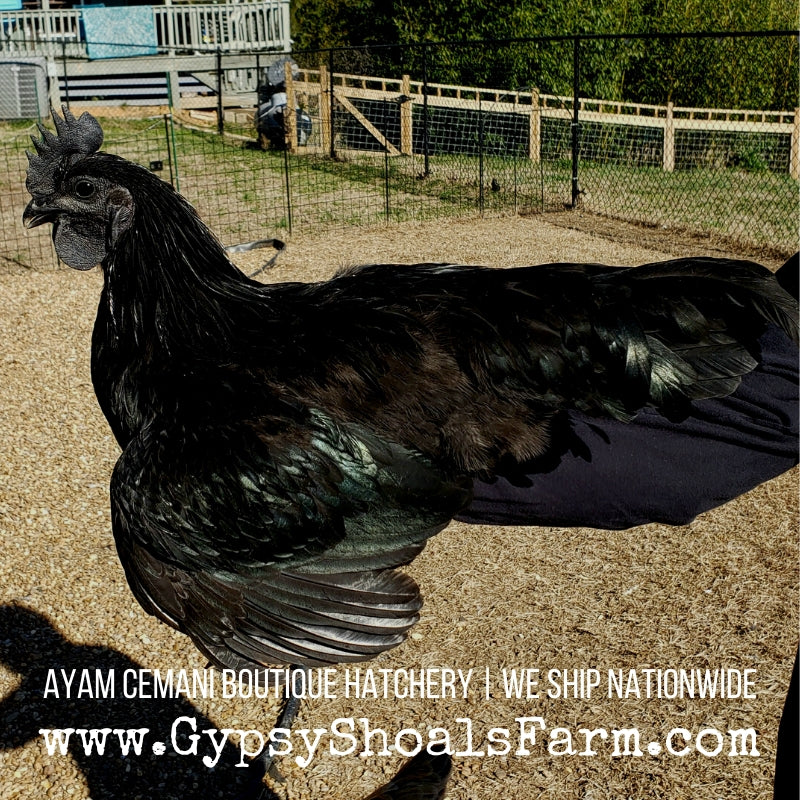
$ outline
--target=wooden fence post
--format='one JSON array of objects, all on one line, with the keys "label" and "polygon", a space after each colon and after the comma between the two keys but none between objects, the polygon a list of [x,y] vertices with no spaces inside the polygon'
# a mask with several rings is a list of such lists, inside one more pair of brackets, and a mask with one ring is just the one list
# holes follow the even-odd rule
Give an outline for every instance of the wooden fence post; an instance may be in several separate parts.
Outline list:
[{"label": "wooden fence post", "polygon": [[666,109],[666,113],[664,125],[663,146],[663,170],[667,172],[673,172],[675,167],[674,130],[673,102],[668,102]]},{"label": "wooden fence post", "polygon": [[331,106],[329,94],[330,94],[330,77],[328,69],[326,65],[320,65],[319,74],[319,118],[322,152],[327,155],[331,153]]},{"label": "wooden fence post", "polygon": [[413,103],[411,99],[410,76],[406,74],[403,74],[401,84],[400,117],[400,125],[401,145],[400,150],[403,155],[412,155],[413,151]]},{"label": "wooden fence post", "polygon": [[292,61],[287,61],[284,66],[286,98],[287,98],[286,106],[284,110],[284,126],[286,147],[291,154],[297,152],[297,122],[295,94],[292,70]]},{"label": "wooden fence post", "polygon": [[539,163],[541,158],[541,114],[539,92],[538,88],[532,88],[531,95],[531,109],[529,117],[529,137],[528,154],[531,161],[535,163]]},{"label": "wooden fence post", "polygon": [[796,180],[800,179],[800,108],[795,108],[793,124],[793,128],[791,136],[790,155],[790,176]]}]

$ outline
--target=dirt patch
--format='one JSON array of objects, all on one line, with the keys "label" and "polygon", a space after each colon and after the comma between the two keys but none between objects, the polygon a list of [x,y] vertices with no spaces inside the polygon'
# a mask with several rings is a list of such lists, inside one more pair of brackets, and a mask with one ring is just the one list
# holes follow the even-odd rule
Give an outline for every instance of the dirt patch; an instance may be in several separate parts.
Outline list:
[{"label": "dirt patch", "polygon": [[550,224],[577,230],[621,244],[630,244],[669,253],[674,257],[699,256],[742,258],[753,260],[775,270],[793,253],[784,248],[764,246],[749,246],[739,240],[719,234],[701,233],[694,230],[683,230],[673,227],[647,225],[579,211],[548,214],[545,220]]},{"label": "dirt patch", "polygon": [[[486,752],[493,726],[518,731],[520,718],[541,716],[547,728],[569,728],[580,752],[586,742],[578,729],[639,728],[644,754],[619,758],[595,739],[597,755],[552,755],[545,730],[525,755],[510,754],[457,756],[448,796],[452,800],[600,800],[624,798],[770,798],[777,725],[797,642],[797,471],[792,471],[680,529],[653,524],[615,534],[588,529],[491,528],[454,524],[434,539],[409,569],[427,598],[420,623],[407,643],[361,668],[404,670],[443,667],[476,671],[467,699],[323,698],[303,703],[297,728],[329,730],[333,720],[352,717],[394,735],[402,729],[448,728],[458,748]],[[114,550],[108,511],[108,482],[118,451],[94,399],[89,372],[89,341],[100,285],[99,274],[63,272],[0,275],[0,436],[4,457],[0,466],[0,691],[2,800],[229,797],[236,770],[233,748],[211,774],[193,758],[171,755],[86,760],[77,748],[69,755],[48,755],[38,730],[57,728],[146,728],[169,745],[170,723],[181,716],[195,718],[199,732],[208,727],[270,730],[278,710],[276,701],[213,698],[188,701],[62,699],[42,696],[48,669],[73,669],[131,669],[202,669],[206,664],[188,640],[145,614],[130,593]],[[559,219],[534,217],[423,223],[293,238],[265,281],[322,280],[344,266],[373,262],[441,261],[506,266],[552,261],[597,261],[631,265],[694,252],[690,242],[651,237],[581,217],[588,227],[576,231],[572,214]],[[280,763],[287,781],[277,791],[293,800],[364,797],[399,767],[402,757],[331,755],[327,737],[308,767],[301,769],[290,756]],[[722,700],[606,696],[608,670],[755,669],[755,698]],[[726,731],[751,726],[758,732],[758,756],[702,755],[650,755],[645,744],[665,740],[671,729]],[[604,676],[602,687],[587,696],[548,697],[547,671],[591,669]],[[539,698],[507,698],[502,687],[502,669],[540,669]],[[238,259],[245,271],[257,269],[267,251],[254,251]],[[492,680],[488,700],[482,686],[487,668]],[[714,749],[714,734],[705,734],[704,747]]]}]

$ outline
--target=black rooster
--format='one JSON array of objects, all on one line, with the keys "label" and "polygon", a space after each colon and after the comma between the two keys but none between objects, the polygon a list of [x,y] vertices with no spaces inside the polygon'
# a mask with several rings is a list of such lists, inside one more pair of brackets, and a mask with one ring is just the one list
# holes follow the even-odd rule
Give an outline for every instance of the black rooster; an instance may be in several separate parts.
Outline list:
[{"label": "black rooster", "polygon": [[694,399],[726,395],[754,365],[755,342],[769,320],[796,336],[796,304],[765,269],[746,261],[694,258],[630,268],[565,264],[499,270],[449,265],[373,265],[347,271],[324,283],[262,286],[241,274],[187,202],[146,169],[99,151],[103,130],[88,113],[76,120],[66,109],[63,120],[54,114],[57,136],[43,129],[30,160],[27,187],[33,197],[23,216],[29,227],[51,222],[56,250],[63,261],[79,270],[102,264],[104,283],[92,343],[92,375],[100,404],[123,451],[111,479],[114,538],[131,588],[144,609],[185,634],[217,665],[239,669],[274,663],[314,665],[363,660],[402,642],[422,606],[416,583],[394,568],[412,561],[429,539],[470,503],[472,479],[494,475],[560,447],[557,423],[569,410],[626,420],[648,405],[680,419]]}]

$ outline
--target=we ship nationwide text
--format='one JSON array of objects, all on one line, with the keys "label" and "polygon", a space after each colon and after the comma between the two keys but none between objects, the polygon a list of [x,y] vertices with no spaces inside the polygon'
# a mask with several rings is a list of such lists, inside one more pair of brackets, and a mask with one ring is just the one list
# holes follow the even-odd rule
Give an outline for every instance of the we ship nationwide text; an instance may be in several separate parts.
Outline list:
[{"label": "we ship nationwide text", "polygon": [[[266,750],[277,756],[290,756],[303,769],[318,755],[380,757],[415,755],[423,750],[473,758],[542,755],[557,757],[684,757],[692,753],[709,758],[720,756],[759,757],[756,730],[744,727],[726,729],[673,727],[664,734],[649,736],[630,723],[602,727],[564,727],[534,712],[489,724],[458,716],[449,727],[390,729],[372,724],[368,717],[339,717],[325,727],[268,730],[205,727],[189,714],[175,718],[169,730],[102,728],[40,729],[48,755],[66,755],[77,747],[88,755],[101,756],[115,748],[121,755],[164,754],[200,758],[207,768],[215,767],[227,746],[237,748],[240,767]],[[284,698],[291,692],[303,699],[452,699],[503,697],[516,700],[609,698],[692,699],[755,699],[755,669],[608,669],[503,669],[494,674],[490,670],[437,668],[418,669],[322,668],[314,670],[271,669],[258,671],[204,670],[49,670],[43,696],[54,700],[118,698],[141,701],[162,698]]]}]

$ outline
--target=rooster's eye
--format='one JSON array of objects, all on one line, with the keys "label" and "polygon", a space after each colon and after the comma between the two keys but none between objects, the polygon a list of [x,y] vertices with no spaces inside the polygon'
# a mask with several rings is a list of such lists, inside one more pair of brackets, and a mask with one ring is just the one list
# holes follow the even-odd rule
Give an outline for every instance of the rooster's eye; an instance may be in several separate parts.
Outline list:
[{"label": "rooster's eye", "polygon": [[95,185],[90,181],[83,179],[77,182],[74,189],[77,196],[82,199],[88,199],[95,193]]}]

